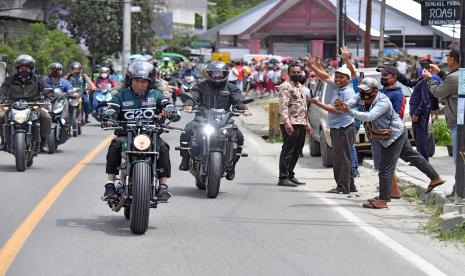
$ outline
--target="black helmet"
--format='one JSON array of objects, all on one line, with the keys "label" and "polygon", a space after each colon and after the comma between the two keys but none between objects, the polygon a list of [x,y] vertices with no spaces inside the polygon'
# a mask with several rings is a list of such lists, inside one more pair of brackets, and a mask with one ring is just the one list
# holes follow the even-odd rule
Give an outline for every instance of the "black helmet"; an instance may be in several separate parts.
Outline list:
[{"label": "black helmet", "polygon": [[150,63],[146,61],[133,61],[129,66],[126,74],[126,78],[129,80],[128,85],[130,85],[132,79],[145,79],[149,81],[149,88],[152,87],[153,82],[154,82],[156,71],[154,70],[154,66]]},{"label": "black helmet", "polygon": [[110,68],[112,67],[112,63],[108,60],[103,60],[101,64],[102,66]]},{"label": "black helmet", "polygon": [[70,65],[70,70],[81,69],[82,69],[82,67],[81,63],[74,61],[76,62],[72,62]]},{"label": "black helmet", "polygon": [[35,60],[29,55],[20,55],[16,58],[15,63],[15,68],[17,69],[21,66],[26,66],[28,67],[33,71],[35,67]]},{"label": "black helmet", "polygon": [[226,83],[228,79],[229,71],[228,66],[223,62],[219,61],[215,61],[210,63],[209,63],[205,71],[206,71],[206,77],[209,82],[216,86],[220,86],[225,84]]},{"label": "black helmet", "polygon": [[52,62],[54,63],[49,64],[48,69],[50,71],[54,70],[61,71],[63,70],[63,65],[61,63],[57,62]]}]

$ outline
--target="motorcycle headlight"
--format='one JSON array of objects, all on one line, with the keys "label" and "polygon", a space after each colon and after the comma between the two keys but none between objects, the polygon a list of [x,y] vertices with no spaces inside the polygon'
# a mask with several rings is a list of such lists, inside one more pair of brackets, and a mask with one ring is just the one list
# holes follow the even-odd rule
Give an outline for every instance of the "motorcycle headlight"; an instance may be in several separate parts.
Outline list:
[{"label": "motorcycle headlight", "polygon": [[215,128],[214,127],[210,125],[206,125],[203,130],[206,135],[208,136],[212,135],[215,131]]},{"label": "motorcycle headlight", "polygon": [[142,151],[146,150],[150,147],[151,143],[151,139],[146,135],[142,134],[136,136],[133,141],[134,147],[138,150]]},{"label": "motorcycle headlight", "polygon": [[225,128],[221,130],[222,134],[225,135],[228,133],[228,129]]},{"label": "motorcycle headlight", "polygon": [[28,109],[24,109],[26,110],[14,110],[13,117],[13,119],[16,123],[21,124],[25,123],[28,119],[29,118],[30,110]]}]

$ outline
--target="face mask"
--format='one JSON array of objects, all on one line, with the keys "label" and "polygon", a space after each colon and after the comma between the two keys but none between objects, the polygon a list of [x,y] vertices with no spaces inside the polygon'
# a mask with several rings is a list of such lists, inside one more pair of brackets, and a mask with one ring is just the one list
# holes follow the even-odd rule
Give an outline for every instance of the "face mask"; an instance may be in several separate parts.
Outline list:
[{"label": "face mask", "polygon": [[32,76],[32,72],[24,71],[19,71],[18,73],[17,71],[17,75],[19,78],[23,78],[28,79]]},{"label": "face mask", "polygon": [[388,80],[387,78],[381,78],[381,85],[384,86],[388,86],[389,85]]},{"label": "face mask", "polygon": [[295,84],[296,83],[300,81],[302,76],[300,75],[292,75],[290,76],[291,82],[292,80]]},{"label": "face mask", "polygon": [[108,74],[104,73],[102,73],[101,76],[103,78],[107,78],[108,76]]},{"label": "face mask", "polygon": [[359,92],[362,99],[365,100],[369,100],[374,97],[374,94],[372,93],[367,93],[367,91],[360,90],[360,92]]},{"label": "face mask", "polygon": [[51,73],[51,77],[55,78],[59,78],[60,77],[60,73],[56,71],[54,71]]},{"label": "face mask", "polygon": [[303,76],[301,76],[299,81],[303,86],[306,80],[307,79]]},{"label": "face mask", "polygon": [[80,73],[73,73],[74,78],[79,78],[80,77]]}]

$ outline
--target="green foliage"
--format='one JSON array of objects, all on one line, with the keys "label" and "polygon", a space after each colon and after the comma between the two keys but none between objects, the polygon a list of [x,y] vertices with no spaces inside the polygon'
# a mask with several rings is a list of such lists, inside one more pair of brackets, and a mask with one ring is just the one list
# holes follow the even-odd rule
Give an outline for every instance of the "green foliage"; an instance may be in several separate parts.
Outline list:
[{"label": "green foliage", "polygon": [[154,39],[155,31],[150,27],[155,15],[149,5],[148,0],[135,0],[133,6],[141,6],[141,12],[137,13],[132,13],[132,19],[131,17],[132,27],[131,34],[132,38],[131,40],[133,44],[132,47],[134,53],[142,53],[151,49],[154,45]]},{"label": "green foliage", "polygon": [[190,34],[180,32],[182,33],[174,33],[173,35],[173,39],[171,40],[166,42],[167,49],[166,47],[165,51],[168,52],[173,52],[181,54],[187,56],[190,54],[190,50],[187,48],[189,48],[192,41],[196,40],[200,40],[200,36],[199,35],[195,35],[191,36]]},{"label": "green foliage", "polygon": [[440,146],[444,146],[451,145],[452,143],[452,136],[451,132],[448,127],[446,122],[445,119],[441,119],[434,121],[432,127],[433,127],[433,131],[435,138],[436,144]]},{"label": "green foliage", "polygon": [[[121,52],[122,46],[123,7],[122,2],[110,1],[103,1],[81,0],[77,1],[59,0],[52,0],[56,4],[61,4],[66,11],[66,13],[55,15],[66,23],[66,27],[77,41],[84,40],[89,49],[94,62],[99,62],[105,58]],[[141,7],[141,13],[132,13],[131,28],[133,47],[137,47],[137,49],[133,48],[135,52],[141,49],[147,49],[152,48],[154,32],[151,28],[150,24],[153,18],[153,14],[150,8],[147,0],[136,0],[134,4]]]},{"label": "green foliage", "polygon": [[214,0],[209,2],[217,3],[215,6],[209,6],[208,11],[208,28],[211,28],[224,22],[230,19],[263,2],[263,0]]},{"label": "green foliage", "polygon": [[14,61],[16,57],[21,54],[30,54],[36,61],[36,73],[39,74],[46,75],[48,65],[55,61],[62,63],[67,68],[72,61],[80,61],[86,69],[87,59],[84,53],[75,40],[57,29],[48,29],[41,23],[30,24],[30,29],[31,33],[15,40],[10,45],[4,44],[0,44],[0,52],[8,56],[8,67],[10,72],[15,72]]}]

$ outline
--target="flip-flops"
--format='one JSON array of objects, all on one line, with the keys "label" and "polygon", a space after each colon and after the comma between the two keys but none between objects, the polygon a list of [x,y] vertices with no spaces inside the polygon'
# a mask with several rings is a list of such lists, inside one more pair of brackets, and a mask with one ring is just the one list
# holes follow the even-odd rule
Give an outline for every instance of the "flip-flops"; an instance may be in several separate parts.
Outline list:
[{"label": "flip-flops", "polygon": [[[372,202],[376,200],[379,200],[379,196],[376,196],[376,197],[368,199],[367,201],[370,202]],[[391,196],[391,199],[401,199],[401,196]]]},{"label": "flip-flops", "polygon": [[447,180],[442,180],[439,182],[434,184],[430,183],[427,188],[427,189],[424,194],[428,194],[429,193],[435,188],[438,186],[439,186],[445,183],[446,181]]}]

